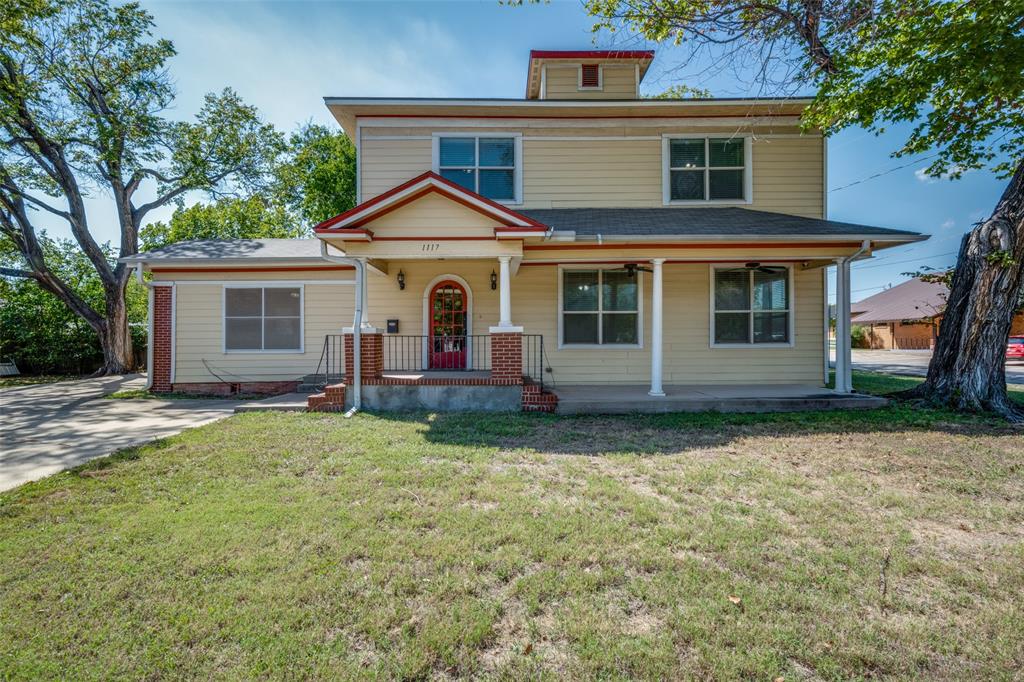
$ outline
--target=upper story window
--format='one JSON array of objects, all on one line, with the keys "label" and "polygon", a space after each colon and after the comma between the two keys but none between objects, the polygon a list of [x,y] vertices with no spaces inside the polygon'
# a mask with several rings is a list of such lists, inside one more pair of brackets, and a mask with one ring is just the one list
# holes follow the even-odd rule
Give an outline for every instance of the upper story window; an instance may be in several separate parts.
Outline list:
[{"label": "upper story window", "polygon": [[583,269],[565,268],[560,271],[560,346],[580,345],[585,346],[597,345],[638,347],[640,343],[640,273],[630,274],[624,269]]},{"label": "upper story window", "polygon": [[520,203],[521,183],[520,166],[521,148],[519,136],[483,136],[445,135],[435,135],[435,169],[441,176],[491,200],[509,203]]},{"label": "upper story window", "polygon": [[303,343],[302,324],[302,288],[293,286],[282,287],[244,286],[224,287],[224,351],[277,352],[302,352]]},{"label": "upper story window", "polygon": [[792,300],[790,268],[779,266],[763,266],[759,264],[749,264],[749,266],[713,267],[712,344],[718,346],[757,344],[762,345],[790,345],[792,341]]},{"label": "upper story window", "polygon": [[749,138],[739,137],[665,137],[663,151],[664,203],[706,202],[747,203],[751,202],[750,147]]},{"label": "upper story window", "polygon": [[603,88],[603,70],[600,64],[582,64],[580,67],[579,76],[578,89],[583,90],[599,90]]}]

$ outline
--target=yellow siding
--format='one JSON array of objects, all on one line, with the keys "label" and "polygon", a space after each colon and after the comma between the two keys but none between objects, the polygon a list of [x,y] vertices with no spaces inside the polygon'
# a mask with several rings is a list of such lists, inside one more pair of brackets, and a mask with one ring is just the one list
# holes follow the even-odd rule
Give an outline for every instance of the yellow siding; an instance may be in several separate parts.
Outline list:
[{"label": "yellow siding", "polygon": [[[523,132],[523,208],[630,207],[663,207],[661,135],[665,133],[715,134],[712,130],[676,127],[632,128],[592,128],[532,129],[525,126],[500,132]],[[819,136],[796,137],[790,128],[786,136],[758,135],[752,143],[753,201],[748,208],[819,218],[823,216],[823,139]],[[431,168],[431,141],[426,139],[435,129],[404,129],[400,131],[413,139],[403,140],[364,139],[362,146],[362,198],[367,200]]]},{"label": "yellow siding", "polygon": [[[370,199],[431,169],[432,143],[430,139],[383,140],[365,139],[361,143],[360,155],[361,191],[363,201]],[[430,138],[428,130],[425,134]]]},{"label": "yellow siding", "polygon": [[633,64],[620,66],[602,65],[602,90],[579,90],[579,66],[547,66],[546,71],[545,99],[596,99],[600,100],[615,99],[636,99],[636,69]]},{"label": "yellow siding", "polygon": [[[189,282],[179,278],[175,288],[176,307],[175,330],[175,383],[202,383],[219,381],[204,364],[203,360],[218,374],[230,381],[284,381],[297,379],[316,370],[321,354],[324,335],[338,332],[352,323],[354,287],[350,285],[311,283],[304,284],[304,335],[305,347],[303,353],[223,353],[223,283]],[[233,277],[237,281],[254,281],[253,278]],[[265,272],[258,281],[270,281]]]},{"label": "yellow siding", "polygon": [[[822,279],[820,270],[794,271],[795,346],[784,348],[710,348],[710,275],[708,265],[671,263],[664,265],[664,381],[668,384],[722,383],[822,383]],[[218,381],[203,365],[204,358],[215,371],[238,381],[291,380],[316,370],[324,337],[352,324],[353,286],[306,282],[304,296],[305,352],[300,354],[222,353],[222,283],[206,281],[187,282],[178,274],[177,297],[175,382],[182,383]],[[649,381],[651,296],[649,274],[642,274],[643,308],[643,348],[558,349],[558,267],[554,265],[523,265],[512,281],[512,322],[523,326],[527,334],[542,334],[554,384],[642,384]],[[471,334],[485,335],[498,319],[498,292],[490,289],[490,273],[497,268],[493,261],[450,260],[446,261],[391,261],[388,277],[370,273],[367,320],[383,331],[388,319],[399,319],[401,335],[423,334],[423,305],[432,281],[449,274],[463,278],[472,297]],[[241,274],[221,278],[269,281],[268,275]],[[406,289],[399,290],[395,275],[401,269],[406,276]]]},{"label": "yellow siding", "polygon": [[365,227],[373,232],[375,237],[438,236],[493,236],[495,228],[501,223],[436,193],[431,193],[367,223]]},{"label": "yellow siding", "polygon": [[[666,264],[664,272],[664,383],[669,384],[724,384],[789,383],[822,384],[823,324],[821,273],[817,269],[794,272],[795,346],[783,348],[710,348],[710,274],[707,264]],[[512,286],[513,321],[525,327],[525,333],[542,334],[555,384],[646,384],[650,377],[650,282],[648,274],[643,279],[643,349],[558,349],[557,304],[558,268],[554,266],[522,267]]]}]

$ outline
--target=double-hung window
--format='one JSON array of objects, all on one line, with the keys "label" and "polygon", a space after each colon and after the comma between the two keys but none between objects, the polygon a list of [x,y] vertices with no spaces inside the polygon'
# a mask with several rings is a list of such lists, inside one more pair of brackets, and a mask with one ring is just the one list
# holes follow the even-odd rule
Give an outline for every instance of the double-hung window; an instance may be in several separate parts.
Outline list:
[{"label": "double-hung window", "polygon": [[439,135],[435,137],[436,151],[436,171],[443,177],[491,200],[509,203],[519,203],[520,190],[517,170],[520,145],[517,136],[451,136]]},{"label": "double-hung window", "polygon": [[225,286],[224,291],[224,351],[277,352],[302,352],[303,341],[302,332],[302,288],[293,286],[282,287],[247,286],[243,287]]},{"label": "double-hung window", "polygon": [[636,346],[640,345],[640,318],[639,309],[640,293],[639,272],[631,276],[626,270],[614,269],[562,269],[561,274],[561,294],[560,298],[561,334],[560,344],[564,346],[581,345]]},{"label": "double-hung window", "polygon": [[790,269],[786,267],[756,265],[751,267],[742,266],[723,268],[713,268],[713,288],[712,337],[713,345],[727,345],[742,344],[787,345],[791,344],[792,293],[790,289]]},{"label": "double-hung window", "polygon": [[749,174],[750,170],[748,137],[665,137],[664,142],[664,203],[697,202],[750,202]]}]

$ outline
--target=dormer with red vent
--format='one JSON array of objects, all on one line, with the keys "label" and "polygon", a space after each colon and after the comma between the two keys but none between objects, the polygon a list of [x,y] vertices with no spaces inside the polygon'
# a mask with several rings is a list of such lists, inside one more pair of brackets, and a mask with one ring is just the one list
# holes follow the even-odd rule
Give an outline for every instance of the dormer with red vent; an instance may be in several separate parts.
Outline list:
[{"label": "dormer with red vent", "polygon": [[555,51],[533,50],[530,54],[529,70],[526,97],[530,99],[557,100],[589,99],[612,100],[639,100],[639,87],[654,57],[653,51],[642,50],[626,51]]}]

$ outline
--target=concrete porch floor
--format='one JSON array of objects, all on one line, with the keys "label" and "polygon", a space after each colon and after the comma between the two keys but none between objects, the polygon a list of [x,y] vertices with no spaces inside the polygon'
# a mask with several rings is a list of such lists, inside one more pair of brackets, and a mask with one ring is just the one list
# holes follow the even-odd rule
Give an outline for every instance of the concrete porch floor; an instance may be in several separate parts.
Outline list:
[{"label": "concrete porch floor", "polygon": [[547,388],[558,397],[557,414],[606,414],[716,411],[721,412],[774,412],[833,409],[872,408],[884,406],[888,401],[879,397],[860,394],[840,394],[826,388],[795,384],[753,386],[741,385],[665,385],[665,397],[648,396],[649,386],[645,385],[569,385]]}]

